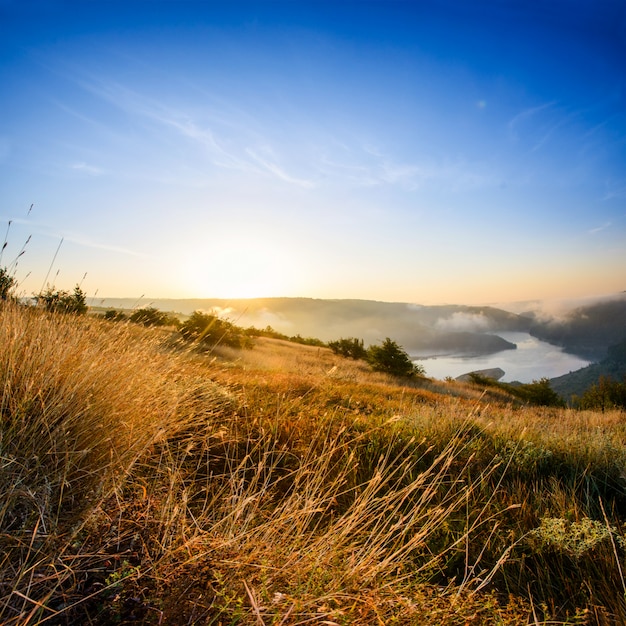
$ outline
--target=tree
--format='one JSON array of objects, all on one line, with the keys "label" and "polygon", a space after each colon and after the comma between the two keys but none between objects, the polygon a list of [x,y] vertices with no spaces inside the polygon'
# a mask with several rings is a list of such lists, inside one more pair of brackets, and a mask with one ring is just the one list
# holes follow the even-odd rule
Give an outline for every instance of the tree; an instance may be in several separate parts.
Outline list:
[{"label": "tree", "polygon": [[387,337],[380,346],[374,345],[370,346],[367,352],[367,359],[374,370],[383,372],[398,376],[411,377],[415,375],[424,375],[424,369],[420,366],[414,364],[407,353],[394,341]]},{"label": "tree", "polygon": [[12,293],[16,286],[17,282],[15,278],[10,274],[6,267],[0,267],[0,300],[7,300],[11,298]]},{"label": "tree", "polygon": [[622,383],[615,381],[608,377],[602,376],[597,383],[589,387],[578,401],[577,404],[579,408],[592,410],[599,409],[603,412],[609,409],[626,409],[626,375]]}]

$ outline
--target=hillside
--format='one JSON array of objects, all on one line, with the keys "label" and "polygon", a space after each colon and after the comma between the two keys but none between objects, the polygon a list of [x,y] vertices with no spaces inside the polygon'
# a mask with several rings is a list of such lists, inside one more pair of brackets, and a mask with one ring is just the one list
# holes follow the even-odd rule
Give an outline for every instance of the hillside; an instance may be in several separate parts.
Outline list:
[{"label": "hillside", "polygon": [[530,328],[530,333],[537,338],[562,347],[569,352],[593,361],[599,361],[606,357],[608,346],[614,345],[626,338],[626,294],[620,294],[608,301],[604,301],[576,308],[561,317],[555,317],[535,319]]},{"label": "hillside", "polygon": [[[530,322],[527,318],[492,307],[476,307],[456,305],[442,306],[423,306],[404,303],[394,303],[360,300],[330,300],[306,298],[267,298],[263,299],[233,300],[208,299],[202,300],[153,300],[149,304],[163,310],[180,312],[187,315],[196,310],[216,310],[240,325],[264,328],[268,325],[283,334],[317,337],[324,341],[353,336],[364,339],[366,345],[377,343],[392,336],[412,355],[462,354],[467,355],[487,354],[515,348],[514,344],[496,335],[498,331],[528,330]],[[120,308],[137,306],[137,301],[110,298],[100,304]]]},{"label": "hillside", "polygon": [[606,377],[618,382],[623,380],[626,375],[626,339],[619,343],[609,347],[606,355],[600,362],[591,364],[587,367],[550,380],[551,387],[564,399],[571,400],[573,396],[582,396],[587,389],[593,385],[597,384],[602,377]]},{"label": "hillside", "polygon": [[523,407],[502,390],[452,382],[398,379],[372,371],[364,362],[342,359],[327,349],[260,337],[251,349],[203,346],[185,341],[178,332],[67,314],[54,314],[6,303],[0,305],[0,377],[1,391],[0,539],[4,556],[0,570],[0,622],[7,625],[140,623],[145,624],[401,624],[503,625],[563,623],[618,624],[626,622],[623,586],[626,498],[623,413]]},{"label": "hillside", "polygon": [[307,298],[282,298],[238,299],[139,300],[108,298],[97,303],[103,307],[130,308],[150,305],[165,311],[175,311],[187,316],[195,310],[215,310],[241,326],[270,327],[287,335],[299,334],[306,337],[315,337],[328,341],[344,337],[360,337],[368,345],[378,343],[386,337],[393,337],[414,357],[452,355],[475,356],[496,353],[503,350],[515,349],[516,345],[499,336],[498,332],[513,331],[529,332],[537,338],[562,348],[567,352],[592,361],[600,361],[606,354],[606,349],[626,336],[626,295],[617,294],[611,299],[575,308],[559,316],[530,312],[516,314],[495,307],[456,305],[427,306],[405,303],[395,303],[361,300],[331,300]]}]

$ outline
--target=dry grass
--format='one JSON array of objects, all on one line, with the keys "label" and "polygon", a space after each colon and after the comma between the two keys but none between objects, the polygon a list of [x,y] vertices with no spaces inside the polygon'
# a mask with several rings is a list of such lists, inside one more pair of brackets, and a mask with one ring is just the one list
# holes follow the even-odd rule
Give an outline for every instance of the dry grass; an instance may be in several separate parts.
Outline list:
[{"label": "dry grass", "polygon": [[143,623],[148,624],[615,624],[626,623],[623,522],[626,504],[623,413],[598,413],[520,408],[508,397],[484,394],[473,386],[419,380],[408,386],[319,348],[260,338],[252,351],[220,348],[207,355],[181,349],[166,333],[5,305],[0,311],[0,368],[2,425],[0,433],[0,623],[5,624]]}]

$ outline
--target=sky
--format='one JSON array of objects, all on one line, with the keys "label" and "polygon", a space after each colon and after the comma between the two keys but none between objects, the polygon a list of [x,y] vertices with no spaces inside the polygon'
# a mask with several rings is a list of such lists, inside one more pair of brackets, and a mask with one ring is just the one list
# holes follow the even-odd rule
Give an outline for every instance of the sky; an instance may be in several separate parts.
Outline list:
[{"label": "sky", "polygon": [[91,297],[214,298],[276,297],[353,298],[426,304],[468,304],[605,295],[626,290],[626,2],[603,0],[280,1],[0,0],[0,235],[7,243],[0,264],[15,274],[22,295],[37,293],[47,284],[70,291],[77,283]]}]

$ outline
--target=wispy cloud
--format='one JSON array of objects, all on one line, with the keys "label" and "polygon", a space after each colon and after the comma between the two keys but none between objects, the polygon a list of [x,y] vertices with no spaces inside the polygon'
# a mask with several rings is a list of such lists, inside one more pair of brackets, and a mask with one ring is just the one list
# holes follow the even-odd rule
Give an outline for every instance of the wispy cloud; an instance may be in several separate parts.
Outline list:
[{"label": "wispy cloud", "polygon": [[518,128],[523,124],[535,117],[542,112],[553,108],[557,103],[555,100],[538,106],[528,108],[515,115],[508,123],[509,131],[515,136]]},{"label": "wispy cloud", "polygon": [[610,200],[615,198],[619,199],[626,198],[626,184],[612,184],[607,186],[607,190],[602,198],[604,200]]},{"label": "wispy cloud", "polygon": [[[99,250],[121,254],[137,258],[148,258],[149,255],[124,247],[96,241],[80,233],[72,232],[63,236],[62,239],[66,242],[72,243],[85,248]],[[55,235],[55,237],[61,238],[61,235]]]},{"label": "wispy cloud", "polygon": [[281,164],[273,149],[267,147],[271,144],[256,128],[252,129],[229,117],[226,112],[206,107],[205,109],[193,112],[181,106],[176,107],[167,105],[153,97],[136,91],[120,83],[91,77],[87,79],[81,79],[77,81],[85,90],[121,110],[126,114],[174,131],[178,136],[190,141],[202,149],[212,165],[219,168],[271,176],[279,181],[303,187],[312,187],[313,183],[289,172],[285,166]]},{"label": "wispy cloud", "polygon": [[600,226],[594,228],[589,230],[588,233],[591,234],[595,234],[599,232],[603,231],[610,227],[613,224],[609,221],[610,222],[606,222]]},{"label": "wispy cloud", "polygon": [[25,218],[11,217],[10,221],[14,224],[28,227],[27,232],[32,235],[53,239],[58,241],[62,240],[66,242],[70,242],[86,248],[103,250],[140,258],[148,258],[148,255],[122,246],[118,246],[97,241],[79,232],[61,232],[56,228],[44,221]]},{"label": "wispy cloud", "polygon": [[[392,150],[388,151],[366,142],[352,141],[339,133],[323,132],[312,136],[310,130],[290,121],[301,135],[297,138],[285,137],[284,126],[276,129],[274,121],[261,120],[239,106],[234,107],[210,94],[203,94],[202,106],[186,104],[183,93],[158,97],[151,91],[141,90],[126,84],[74,69],[69,75],[81,88],[135,120],[139,133],[142,128],[158,141],[186,140],[202,152],[203,158],[192,161],[192,168],[206,181],[207,162],[210,167],[249,174],[309,190],[329,183],[361,187],[390,186],[412,192],[427,185],[438,185],[454,191],[498,185],[491,169],[483,165],[456,160],[442,161],[420,157],[417,161],[400,157]],[[551,102],[522,112],[509,122],[511,129],[555,104]],[[94,175],[105,173],[89,163],[77,162],[73,168]],[[161,179],[172,171],[158,174]],[[74,115],[80,116],[80,112],[69,110]]]},{"label": "wispy cloud", "polygon": [[70,169],[77,171],[83,172],[87,174],[95,176],[99,176],[105,174],[105,170],[101,168],[87,164],[83,162],[79,162],[69,165]]},{"label": "wispy cloud", "polygon": [[280,166],[274,161],[260,155],[255,151],[249,148],[245,151],[255,162],[262,166],[262,168],[273,174],[280,179],[292,184],[294,184],[306,188],[310,188],[314,187],[314,183],[311,181],[294,177],[290,175]]},{"label": "wispy cloud", "polygon": [[553,101],[534,107],[527,108],[516,115],[508,122],[508,132],[510,140],[516,143],[525,139],[532,141],[531,152],[535,152],[542,148],[552,137],[557,130],[566,123],[566,119],[559,117],[555,117],[556,113],[555,108],[557,101]]},{"label": "wispy cloud", "polygon": [[418,163],[402,162],[370,146],[346,152],[345,161],[325,158],[321,161],[326,176],[332,176],[348,181],[352,184],[364,187],[386,185],[397,186],[409,191],[413,191],[422,188],[426,185],[443,185],[448,189],[456,191],[492,186],[498,182],[492,173],[480,164],[469,164],[462,160],[441,162],[434,159]]}]

